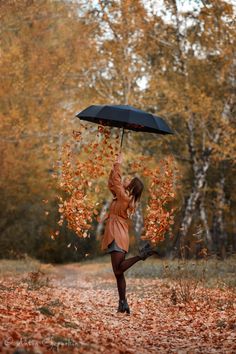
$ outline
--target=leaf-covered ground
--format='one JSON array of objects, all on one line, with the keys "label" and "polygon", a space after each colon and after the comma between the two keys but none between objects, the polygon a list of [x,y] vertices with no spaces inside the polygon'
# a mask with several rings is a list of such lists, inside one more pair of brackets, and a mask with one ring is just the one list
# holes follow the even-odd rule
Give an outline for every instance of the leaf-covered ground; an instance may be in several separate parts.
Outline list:
[{"label": "leaf-covered ground", "polygon": [[[115,280],[109,262],[99,263],[72,264],[60,266],[44,266],[44,273],[37,272],[31,273],[1,275],[0,282],[0,352],[7,353],[22,353],[51,353],[55,352],[66,353],[205,353],[236,353],[236,305],[235,292],[226,287],[225,289],[209,289],[198,286],[190,302],[181,301],[178,293],[173,292],[173,288],[178,289],[178,283],[168,279],[148,278],[134,278],[127,276],[127,298],[131,311],[130,315],[116,312],[118,304],[117,292]],[[144,267],[147,261],[139,263],[139,267]]]}]

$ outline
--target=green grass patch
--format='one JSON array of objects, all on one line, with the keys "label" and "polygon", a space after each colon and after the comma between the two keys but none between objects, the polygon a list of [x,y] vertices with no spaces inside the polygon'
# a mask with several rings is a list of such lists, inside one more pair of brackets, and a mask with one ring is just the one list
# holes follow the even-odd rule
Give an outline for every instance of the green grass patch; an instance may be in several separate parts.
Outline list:
[{"label": "green grass patch", "polygon": [[174,260],[150,258],[143,262],[139,262],[129,269],[128,269],[126,273],[128,277],[143,278],[162,278],[160,279],[168,278],[174,280],[188,279],[190,280],[194,279],[201,282],[206,286],[210,287],[221,286],[236,287],[236,256],[232,256],[223,261],[213,258],[206,260]]},{"label": "green grass patch", "polygon": [[24,259],[16,260],[12,260],[4,259],[0,260],[0,276],[6,275],[9,274],[21,274],[27,272],[33,271],[37,271],[41,265],[40,261],[37,260],[30,257],[25,257]]}]

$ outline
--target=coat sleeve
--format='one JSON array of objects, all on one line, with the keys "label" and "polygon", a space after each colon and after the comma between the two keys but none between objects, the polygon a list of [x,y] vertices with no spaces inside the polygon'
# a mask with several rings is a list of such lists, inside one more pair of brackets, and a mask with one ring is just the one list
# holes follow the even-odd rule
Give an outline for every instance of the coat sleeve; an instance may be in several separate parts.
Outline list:
[{"label": "coat sleeve", "polygon": [[110,172],[108,182],[108,187],[112,193],[113,195],[117,197],[117,199],[122,199],[129,200],[129,197],[125,191],[124,187],[122,183],[121,176],[120,165],[121,164],[116,162],[116,163],[113,164],[113,167]]}]

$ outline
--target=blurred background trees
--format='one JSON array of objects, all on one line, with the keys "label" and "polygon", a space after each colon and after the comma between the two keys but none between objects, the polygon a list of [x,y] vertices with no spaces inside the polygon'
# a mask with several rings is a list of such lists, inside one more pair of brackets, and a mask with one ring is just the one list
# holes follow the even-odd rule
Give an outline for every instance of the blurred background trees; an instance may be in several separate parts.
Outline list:
[{"label": "blurred background trees", "polygon": [[[95,223],[93,238],[80,240],[63,224],[60,236],[55,240],[50,239],[50,233],[55,229],[58,218],[58,208],[55,196],[57,191],[51,177],[54,172],[60,176],[60,165],[57,161],[61,158],[63,143],[71,141],[72,132],[80,126],[79,119],[74,119],[75,113],[91,104],[128,104],[164,116],[176,134],[170,137],[130,132],[125,132],[123,150],[126,156],[125,173],[129,173],[129,163],[134,160],[137,152],[146,155],[155,156],[157,165],[162,156],[174,155],[183,176],[178,202],[180,206],[174,225],[175,238],[161,246],[162,255],[171,256],[200,257],[203,248],[223,258],[236,251],[235,148],[235,69],[236,61],[234,47],[235,41],[234,6],[228,1],[192,1],[192,8],[188,11],[182,8],[179,1],[165,0],[162,6],[153,6],[159,2],[125,1],[79,1],[24,0],[19,2],[8,0],[0,2],[1,24],[1,38],[0,73],[1,77],[0,124],[0,157],[1,161],[0,192],[1,215],[0,258],[16,257],[26,253],[42,260],[58,262],[80,260],[87,254],[94,256],[100,254]],[[88,130],[83,139],[93,140],[94,126],[88,123]],[[101,197],[107,209],[109,203],[101,191]],[[139,222],[138,214],[133,223]]]}]

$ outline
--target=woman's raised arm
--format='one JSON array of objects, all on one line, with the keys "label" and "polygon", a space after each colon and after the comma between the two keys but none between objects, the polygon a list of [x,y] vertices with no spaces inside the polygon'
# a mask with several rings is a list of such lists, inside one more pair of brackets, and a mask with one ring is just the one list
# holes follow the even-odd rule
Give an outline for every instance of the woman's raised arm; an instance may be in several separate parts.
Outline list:
[{"label": "woman's raised arm", "polygon": [[113,194],[113,195],[117,197],[117,199],[122,199],[129,200],[129,197],[125,191],[125,189],[122,183],[120,167],[122,160],[122,156],[120,153],[119,155],[114,163],[111,171],[110,172],[108,182],[108,186],[111,191]]}]

